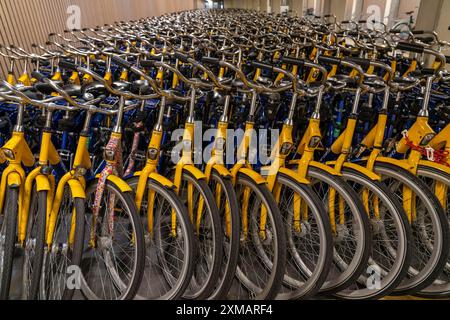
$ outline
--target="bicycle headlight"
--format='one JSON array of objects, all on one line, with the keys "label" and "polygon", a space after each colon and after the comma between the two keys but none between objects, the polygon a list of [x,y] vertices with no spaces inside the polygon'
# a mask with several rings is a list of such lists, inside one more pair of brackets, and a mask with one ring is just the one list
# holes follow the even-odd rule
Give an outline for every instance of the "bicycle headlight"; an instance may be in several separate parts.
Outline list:
[{"label": "bicycle headlight", "polygon": [[115,155],[115,151],[110,149],[105,149],[104,154],[104,159],[107,161],[114,161]]},{"label": "bicycle headlight", "polygon": [[5,156],[8,160],[14,160],[15,158],[15,154],[14,154],[13,150],[9,149],[2,149],[3,152]]},{"label": "bicycle headlight", "polygon": [[149,150],[148,148],[147,155],[149,160],[156,160],[158,156],[158,149],[154,148],[150,148]]},{"label": "bicycle headlight", "polygon": [[280,155],[288,155],[290,152],[293,145],[292,143],[288,142],[284,142],[281,147],[280,153],[282,154]]},{"label": "bicycle headlight", "polygon": [[433,138],[434,138],[435,134],[433,133],[429,133],[425,135],[422,139],[420,143],[421,147],[422,146],[428,145]]},{"label": "bicycle headlight", "polygon": [[316,148],[319,144],[321,141],[321,137],[319,136],[314,136],[310,139],[309,144],[309,148]]}]

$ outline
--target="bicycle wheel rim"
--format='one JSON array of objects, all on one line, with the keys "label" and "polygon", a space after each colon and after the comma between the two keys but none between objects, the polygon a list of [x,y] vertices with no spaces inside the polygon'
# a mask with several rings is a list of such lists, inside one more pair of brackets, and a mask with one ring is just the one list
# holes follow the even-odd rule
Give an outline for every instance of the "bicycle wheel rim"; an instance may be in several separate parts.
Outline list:
[{"label": "bicycle wheel rim", "polygon": [[[50,300],[67,300],[71,299],[76,289],[80,289],[81,272],[79,266],[81,257],[82,245],[81,240],[83,236],[83,226],[81,220],[84,224],[84,199],[72,198],[70,187],[66,186],[63,192],[62,202],[55,221],[55,229],[52,235],[51,246],[46,248],[44,258],[44,268],[42,273],[41,288],[41,297]],[[69,240],[72,232],[74,232],[74,242],[71,244]],[[71,230],[73,226],[76,230]]]},{"label": "bicycle wheel rim", "polygon": [[[358,196],[343,179],[330,175],[315,168],[309,168],[308,175],[313,189],[323,201],[329,217],[330,207],[330,188],[336,190],[336,198],[333,202],[336,230],[333,234],[334,245],[333,254],[333,264],[326,281],[321,289],[321,293],[330,294],[343,290],[355,281],[363,271],[368,261],[370,255],[372,234],[371,236],[370,223],[366,212],[363,205]],[[327,185],[324,190],[319,190],[315,186],[316,181]],[[340,197],[344,203],[342,210],[339,203]]]},{"label": "bicycle wheel rim", "polygon": [[[250,216],[248,220],[256,219],[259,215],[261,206],[267,207],[268,223],[265,228],[271,230],[273,243],[273,259],[269,264],[261,259],[256,255],[252,260],[254,264],[258,264],[258,272],[251,270],[247,271],[245,260],[248,256],[252,257],[254,247],[252,242],[253,238],[244,235],[242,229],[239,253],[239,257],[235,280],[232,285],[228,294],[228,299],[237,299],[254,300],[271,299],[275,298],[281,285],[286,261],[286,242],[283,223],[277,206],[275,200],[266,185],[260,185],[256,183],[249,177],[239,172],[237,179],[235,188],[239,204],[243,204],[243,197],[244,191],[247,187],[250,193],[248,203],[249,208],[248,212]],[[259,283],[251,277],[256,277],[263,278]],[[241,222],[241,230],[246,223]],[[271,268],[266,267],[271,264]],[[256,214],[256,218],[252,217]]]},{"label": "bicycle wheel rim", "polygon": [[[145,249],[145,263],[143,279],[135,299],[150,299],[171,300],[180,298],[184,292],[192,276],[193,268],[193,257],[195,254],[193,232],[192,226],[187,218],[187,211],[178,196],[172,191],[166,190],[157,181],[149,180],[144,195],[141,207],[140,214],[141,220],[144,227]],[[154,226],[152,235],[149,228],[149,222],[147,213],[148,203],[148,194],[149,190],[155,191],[154,210]],[[181,267],[169,271],[164,261],[165,251],[169,254],[175,256],[182,261]],[[168,221],[166,216],[171,217],[171,208],[175,210],[177,218],[176,235],[175,237],[170,234],[171,226],[167,226]],[[138,177],[133,177],[127,182],[133,190],[137,189]],[[166,248],[173,248],[170,244],[174,241],[182,244],[171,251]],[[158,292],[153,291],[155,286],[162,289]],[[165,208],[170,211],[161,211]],[[175,271],[178,275],[174,276]]]},{"label": "bicycle wheel rim", "polygon": [[[407,277],[404,280],[395,290],[396,294],[411,294],[421,290],[430,285],[437,277],[444,267],[448,254],[448,243],[444,243],[448,237],[448,224],[438,201],[423,183],[417,178],[406,172],[401,171],[396,167],[389,166],[385,164],[376,164],[375,171],[380,173],[384,184],[391,182],[388,187],[392,193],[402,199],[402,191],[398,189],[404,185],[408,186],[416,196],[416,211],[417,217],[411,226],[412,234],[412,252],[413,256]],[[432,221],[428,224],[432,229],[424,227],[425,219]],[[432,252],[425,257],[426,252],[428,254],[431,248]],[[422,204],[417,204],[418,198]]]},{"label": "bicycle wheel rim", "polygon": [[[107,180],[102,199],[102,209],[99,214],[103,221],[97,221],[94,230],[92,226],[93,215],[92,206],[97,185],[97,179],[88,186],[86,193],[86,205],[84,241],[84,250],[81,265],[81,292],[89,299],[94,300],[98,299],[105,300],[122,300],[134,298],[141,281],[145,256],[143,243],[144,239],[142,227],[137,214],[132,193],[122,193],[116,185]],[[111,217],[110,208],[106,214],[111,195],[114,195],[114,212],[120,210],[122,217],[114,219],[115,227],[113,239],[109,233],[107,219]],[[100,239],[101,243],[92,243],[91,233],[92,229],[95,234],[95,242]]]},{"label": "bicycle wheel rim", "polygon": [[[287,241],[288,255],[285,273],[282,286],[277,297],[281,299],[289,299],[308,298],[313,296],[320,290],[328,275],[332,261],[332,246],[331,227],[328,218],[324,215],[325,211],[321,202],[313,192],[307,187],[298,183],[286,175],[278,173],[277,180],[281,187],[281,197],[279,203],[280,212],[285,224]],[[297,230],[294,223],[294,205],[300,206],[300,229]],[[294,194],[300,195],[301,202],[295,199]],[[307,207],[303,207],[303,203],[306,203]]]},{"label": "bicycle wheel rim", "polygon": [[[354,300],[380,298],[392,292],[403,279],[407,272],[410,260],[410,231],[402,208],[396,199],[390,197],[389,192],[385,186],[376,181],[371,180],[362,174],[354,170],[344,168],[343,177],[350,185],[354,189],[362,196],[365,189],[369,190],[368,205],[369,208],[373,208],[374,199],[378,197],[378,202],[383,206],[381,211],[383,220],[376,219],[372,210],[370,213],[372,228],[372,243],[371,254],[365,271],[358,279],[358,281],[344,290],[335,294],[336,297]],[[384,257],[385,252],[389,252],[390,256]],[[395,252],[392,252],[392,248],[396,248]]]},{"label": "bicycle wheel rim", "polygon": [[[217,206],[220,212],[223,241],[222,242],[222,265],[218,282],[214,291],[208,299],[223,299],[228,293],[236,273],[239,255],[239,246],[240,220],[237,197],[233,186],[229,178],[223,178],[217,171],[213,170],[210,179],[210,187],[214,194]],[[219,203],[217,198],[220,198]]]},{"label": "bicycle wheel rim", "polygon": [[[426,183],[430,190],[437,192],[436,187],[436,183],[437,181],[446,186],[446,190],[441,190],[444,192],[446,191],[446,195],[439,195],[444,202],[443,208],[446,213],[447,219],[450,219],[450,194],[448,189],[450,186],[450,175],[443,172],[435,168],[426,166],[419,166],[418,169],[417,176],[425,183]],[[418,293],[419,295],[427,297],[446,297],[450,296],[450,254],[443,270],[436,280],[429,286]]]}]

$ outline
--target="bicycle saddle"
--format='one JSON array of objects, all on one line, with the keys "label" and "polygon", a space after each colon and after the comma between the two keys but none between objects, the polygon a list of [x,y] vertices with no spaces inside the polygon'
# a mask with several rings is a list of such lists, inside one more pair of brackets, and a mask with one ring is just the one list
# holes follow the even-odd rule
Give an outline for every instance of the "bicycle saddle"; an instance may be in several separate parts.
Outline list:
[{"label": "bicycle saddle", "polygon": [[81,87],[81,92],[84,98],[85,98],[89,97],[88,101],[89,100],[93,98],[96,98],[102,95],[106,95],[107,94],[107,90],[103,84],[99,82],[92,82]]},{"label": "bicycle saddle", "polygon": [[377,75],[368,75],[366,74],[364,78],[364,84],[376,90],[381,89],[383,89],[386,85],[382,77],[381,77]]},{"label": "bicycle saddle", "polygon": [[21,92],[24,94],[29,98],[35,100],[43,100],[44,98],[43,94],[42,94],[34,89],[28,89],[26,90]]},{"label": "bicycle saddle", "polygon": [[112,83],[112,87],[117,90],[122,91],[130,91],[131,87],[131,83],[130,82],[122,81],[116,81]]},{"label": "bicycle saddle", "polygon": [[67,92],[67,94],[73,97],[77,97],[81,96],[82,91],[81,88],[83,88],[79,85],[73,84],[69,84],[64,86],[63,85],[63,90]]},{"label": "bicycle saddle", "polygon": [[[55,91],[49,84],[40,82],[34,85],[34,89],[39,92],[45,95],[50,95]],[[56,85],[61,85],[61,81],[58,81],[54,83],[58,84]]]}]

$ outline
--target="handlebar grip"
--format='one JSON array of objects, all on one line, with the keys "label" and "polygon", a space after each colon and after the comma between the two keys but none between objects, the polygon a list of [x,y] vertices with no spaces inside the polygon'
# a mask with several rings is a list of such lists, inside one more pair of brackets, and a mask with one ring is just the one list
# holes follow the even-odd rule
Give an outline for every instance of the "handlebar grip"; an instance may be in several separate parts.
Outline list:
[{"label": "handlebar grip", "polygon": [[319,56],[318,58],[318,62],[322,64],[336,65],[340,65],[341,63],[341,59],[339,58],[327,56]]},{"label": "handlebar grip", "polygon": [[253,61],[252,64],[254,67],[267,70],[271,71],[273,70],[273,66],[268,64],[256,61]]},{"label": "handlebar grip", "polygon": [[31,71],[31,76],[40,82],[44,82],[45,78],[46,79],[48,78],[41,73],[37,71],[33,71],[32,73]]},{"label": "handlebar grip", "polygon": [[410,32],[415,35],[420,35],[425,33],[425,31],[423,30],[414,30]]},{"label": "handlebar grip", "polygon": [[281,61],[283,62],[281,63],[285,63],[293,65],[302,66],[305,64],[305,61],[301,59],[290,57],[283,57]]},{"label": "handlebar grip", "polygon": [[175,52],[174,57],[180,61],[184,63],[188,63],[188,61],[189,57],[186,55],[179,52]]},{"label": "handlebar grip", "polygon": [[370,60],[362,58],[356,57],[349,57],[345,59],[344,60],[358,65],[364,69],[366,69],[367,70],[370,66]]},{"label": "handlebar grip", "polygon": [[144,60],[140,61],[140,63],[141,67],[145,68],[149,68],[154,67],[155,61],[156,60]]},{"label": "handlebar grip", "polygon": [[218,58],[208,57],[202,57],[202,62],[207,64],[214,65],[219,65],[220,61]]},{"label": "handlebar grip", "polygon": [[417,44],[413,44],[405,42],[399,42],[396,47],[396,49],[404,51],[408,51],[421,54],[422,53],[424,52],[424,47],[421,45]]},{"label": "handlebar grip", "polygon": [[131,68],[133,64],[117,56],[113,55],[111,58],[112,61],[116,64],[126,69],[130,69]]},{"label": "handlebar grip", "polygon": [[59,67],[63,68],[64,69],[72,70],[73,71],[77,71],[78,66],[75,64],[71,62],[65,60],[61,60],[59,63]]},{"label": "handlebar grip", "polygon": [[389,33],[394,34],[398,34],[402,32],[401,30],[397,29],[393,29],[389,30]]}]

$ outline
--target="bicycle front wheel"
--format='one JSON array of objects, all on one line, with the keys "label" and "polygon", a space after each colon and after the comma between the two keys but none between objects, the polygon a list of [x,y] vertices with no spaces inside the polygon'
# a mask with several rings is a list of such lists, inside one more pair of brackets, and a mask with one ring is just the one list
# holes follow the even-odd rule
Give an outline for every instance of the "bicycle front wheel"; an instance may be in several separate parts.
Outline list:
[{"label": "bicycle front wheel", "polygon": [[18,188],[7,187],[5,195],[5,202],[2,217],[1,215],[0,234],[0,300],[7,300],[9,297],[13,263],[16,237],[16,233],[18,213],[18,198],[19,192]]},{"label": "bicycle front wheel", "polygon": [[134,195],[130,192],[122,192],[118,186],[109,180],[106,181],[101,199],[98,215],[94,215],[93,207],[96,195],[96,190],[99,182],[96,178],[89,185],[86,191],[86,208],[84,233],[83,252],[81,263],[81,290],[87,299],[118,300],[133,299],[138,291],[142,279],[145,261],[144,235],[142,225],[134,201]]},{"label": "bicycle front wheel", "polygon": [[[450,223],[450,174],[436,168],[427,166],[419,165],[418,170],[416,175],[422,180],[435,195],[439,201],[446,214],[447,219]],[[419,292],[419,296],[430,297],[438,297],[442,298],[450,296],[450,254],[443,270],[435,281],[431,285]]]},{"label": "bicycle front wheel", "polygon": [[210,179],[210,188],[213,192],[221,216],[222,236],[222,262],[219,279],[217,283],[214,291],[209,298],[212,299],[223,299],[227,294],[233,282],[238,262],[239,254],[240,219],[238,202],[236,193],[232,184],[231,179],[222,177],[216,170],[213,170]]},{"label": "bicycle front wheel", "polygon": [[[173,190],[164,187],[156,181],[149,179],[147,185],[141,205],[140,213],[141,221],[144,227],[145,247],[145,266],[143,278],[136,299],[151,299],[170,300],[179,299],[183,294],[192,278],[195,253],[195,243],[193,227],[189,219],[187,210],[181,200]],[[132,177],[127,182],[133,190],[137,189],[139,177]]]},{"label": "bicycle front wheel", "polygon": [[356,170],[344,168],[342,173],[345,180],[357,193],[363,201],[366,213],[370,220],[372,232],[372,246],[369,260],[364,271],[354,284],[335,294],[339,298],[352,300],[371,299],[377,299],[389,294],[397,287],[406,275],[411,261],[411,231],[402,206],[396,198],[391,196],[390,190],[380,182],[372,180],[364,174]]},{"label": "bicycle front wheel", "polygon": [[23,269],[23,290],[22,294],[24,299],[29,300],[33,300],[37,299],[39,291],[39,286],[41,278],[44,258],[45,239],[47,208],[47,191],[43,191],[37,192],[34,187],[31,197],[30,208],[28,214],[28,219],[26,232]]},{"label": "bicycle front wheel", "polygon": [[326,280],[321,289],[321,293],[326,294],[332,294],[343,290],[356,281],[366,267],[371,252],[372,240],[370,221],[359,196],[343,179],[318,168],[310,167],[308,173],[312,188],[322,201],[332,226],[333,244],[334,248],[333,253],[333,264]]},{"label": "bicycle front wheel", "polygon": [[191,299],[206,299],[212,295],[219,280],[222,263],[223,254],[222,243],[223,240],[220,215],[213,194],[206,181],[197,179],[190,173],[185,170],[182,174],[181,184],[179,188],[178,193],[183,202],[188,209],[188,214],[192,222],[197,243],[197,248],[193,275],[189,285],[182,298]]},{"label": "bicycle front wheel", "polygon": [[283,284],[277,297],[283,299],[306,299],[314,296],[322,287],[328,276],[332,262],[333,244],[330,222],[321,201],[317,196],[308,186],[300,184],[289,176],[278,173],[277,182],[280,188],[279,208],[284,221],[287,240],[288,256],[285,274],[283,280]]},{"label": "bicycle front wheel", "polygon": [[85,199],[79,198],[74,198],[69,187],[65,186],[60,207],[56,217],[55,228],[51,238],[51,243],[50,247],[46,248],[44,258],[44,266],[42,274],[41,298],[51,300],[71,300],[76,290],[81,290],[81,274],[80,267],[81,257],[83,250],[85,207]]},{"label": "bicycle front wheel", "polygon": [[[281,286],[286,262],[286,239],[284,225],[275,199],[265,184],[258,184],[252,178],[240,172],[236,178],[235,189],[241,211],[241,232],[238,265],[235,279],[228,293],[227,299],[256,300],[267,300],[275,298]],[[262,217],[262,208],[266,209],[265,239],[260,239],[260,224]]]},{"label": "bicycle front wheel", "polygon": [[[447,218],[443,209],[438,199],[420,179],[409,172],[391,164],[383,163],[376,163],[375,167],[375,171],[381,175],[383,181],[389,188],[393,196],[397,196],[410,213],[411,218],[412,242],[413,247],[412,252],[413,256],[407,277],[404,280],[395,291],[396,294],[413,294],[431,285],[438,276],[443,270],[447,260],[449,249],[449,230]],[[410,189],[412,193],[405,193],[405,188]]]}]

